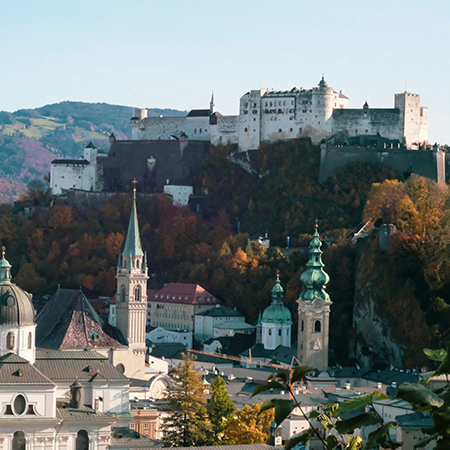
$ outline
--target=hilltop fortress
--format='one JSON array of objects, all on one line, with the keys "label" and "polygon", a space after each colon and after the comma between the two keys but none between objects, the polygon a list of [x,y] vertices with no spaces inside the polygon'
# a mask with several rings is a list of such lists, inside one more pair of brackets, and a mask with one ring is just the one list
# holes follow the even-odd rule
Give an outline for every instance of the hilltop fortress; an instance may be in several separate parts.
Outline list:
[{"label": "hilltop fortress", "polygon": [[394,108],[372,109],[366,102],[361,109],[348,108],[349,101],[348,97],[328,86],[323,76],[317,87],[310,89],[294,88],[289,91],[276,91],[272,89],[251,90],[240,98],[239,116],[225,116],[215,111],[214,99],[212,96],[209,109],[191,110],[186,117],[148,117],[145,109],[135,109],[131,122],[133,140],[167,140],[186,135],[191,140],[209,141],[214,145],[221,144],[237,144],[240,151],[257,149],[262,142],[272,142],[307,137],[316,143],[342,132],[351,139],[357,136],[377,136],[397,142],[408,149],[415,149],[428,138],[428,109],[420,105],[420,95],[405,92],[394,95]]}]

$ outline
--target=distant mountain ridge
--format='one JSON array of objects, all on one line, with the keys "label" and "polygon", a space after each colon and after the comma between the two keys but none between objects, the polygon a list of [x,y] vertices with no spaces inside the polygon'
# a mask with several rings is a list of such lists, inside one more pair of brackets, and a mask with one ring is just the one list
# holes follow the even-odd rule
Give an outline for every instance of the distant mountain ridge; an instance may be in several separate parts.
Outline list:
[{"label": "distant mountain ridge", "polygon": [[[109,149],[108,136],[113,132],[118,139],[129,139],[131,135],[130,120],[132,116],[132,107],[99,103],[65,101],[32,109],[23,109],[13,112],[0,111],[0,157],[3,163],[0,167],[0,184],[3,188],[0,193],[0,202],[11,202],[17,199],[25,190],[26,186],[31,180],[36,178],[41,179],[50,172],[50,161],[55,158],[78,158],[82,153],[84,146],[91,141],[100,149]],[[184,116],[188,112],[170,109],[148,108],[148,117],[167,116]]]}]

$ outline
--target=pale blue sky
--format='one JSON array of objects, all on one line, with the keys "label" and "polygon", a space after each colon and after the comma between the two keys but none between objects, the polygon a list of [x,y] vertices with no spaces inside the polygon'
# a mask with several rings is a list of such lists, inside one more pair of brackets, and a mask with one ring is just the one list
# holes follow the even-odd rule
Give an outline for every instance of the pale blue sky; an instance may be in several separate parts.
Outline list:
[{"label": "pale blue sky", "polygon": [[270,1],[136,0],[132,1],[96,0],[0,0],[0,110],[12,111],[67,100],[108,103],[137,106],[184,109],[208,107],[211,91],[215,91],[216,109],[225,114],[237,114],[239,97],[249,90],[267,87],[284,90],[294,86],[308,88],[317,84],[323,72],[329,85],[350,97],[350,107],[361,107],[366,99],[371,107],[393,107],[393,93],[406,90],[421,94],[422,105],[429,106],[429,142],[450,143],[450,110],[448,25],[450,17],[450,2],[406,0],[313,1],[287,0]]}]

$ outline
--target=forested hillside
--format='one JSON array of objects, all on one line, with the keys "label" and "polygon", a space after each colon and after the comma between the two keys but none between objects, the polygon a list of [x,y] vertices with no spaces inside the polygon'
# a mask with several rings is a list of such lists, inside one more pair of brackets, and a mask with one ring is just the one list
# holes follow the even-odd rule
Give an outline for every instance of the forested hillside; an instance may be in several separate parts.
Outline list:
[{"label": "forested hillside", "polygon": [[[84,146],[91,141],[99,148],[109,150],[108,136],[113,132],[118,139],[126,139],[130,137],[130,119],[132,115],[132,107],[113,105],[102,103],[66,102],[49,105],[40,108],[19,110],[13,113],[0,111],[0,156],[3,163],[0,169],[0,184],[5,188],[0,191],[0,202],[10,202],[17,199],[20,194],[24,192],[29,181],[36,178],[41,179],[49,173],[51,160],[57,157],[66,158],[78,158],[82,153]],[[186,112],[166,109],[148,109],[148,116],[170,115],[174,116],[187,114]]]}]

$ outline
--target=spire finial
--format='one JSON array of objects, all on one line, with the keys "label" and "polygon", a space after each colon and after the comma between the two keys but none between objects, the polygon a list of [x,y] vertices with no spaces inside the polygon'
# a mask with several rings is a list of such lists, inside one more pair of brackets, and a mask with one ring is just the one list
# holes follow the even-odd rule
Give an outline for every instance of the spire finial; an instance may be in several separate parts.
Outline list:
[{"label": "spire finial", "polygon": [[136,198],[136,185],[138,182],[135,177],[132,181],[133,185],[133,197]]},{"label": "spire finial", "polygon": [[280,278],[280,273],[278,268],[277,270],[277,279],[279,282]]},{"label": "spire finial", "polygon": [[3,260],[5,257],[5,253],[6,247],[4,246],[2,246],[2,256]]},{"label": "spire finial", "polygon": [[318,220],[316,217],[315,222],[315,231],[318,231]]}]

